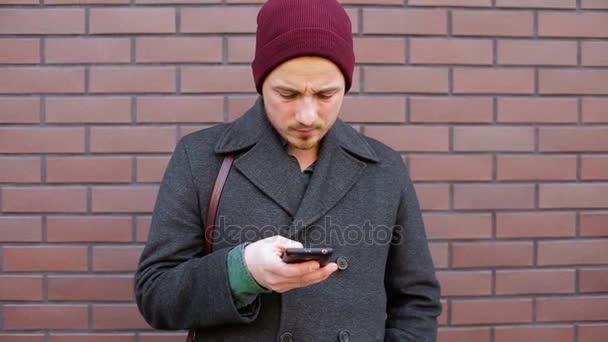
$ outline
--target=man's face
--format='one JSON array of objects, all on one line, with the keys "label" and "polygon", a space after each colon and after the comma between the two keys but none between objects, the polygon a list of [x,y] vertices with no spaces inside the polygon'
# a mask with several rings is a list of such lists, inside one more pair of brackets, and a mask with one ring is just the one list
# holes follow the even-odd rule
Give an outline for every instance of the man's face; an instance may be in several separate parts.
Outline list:
[{"label": "man's face", "polygon": [[337,119],[344,98],[345,80],[340,70],[332,61],[319,57],[298,57],[282,64],[273,70],[265,80],[263,84],[263,98],[269,121],[282,137],[287,140],[291,148],[303,150],[318,150],[319,143]]}]

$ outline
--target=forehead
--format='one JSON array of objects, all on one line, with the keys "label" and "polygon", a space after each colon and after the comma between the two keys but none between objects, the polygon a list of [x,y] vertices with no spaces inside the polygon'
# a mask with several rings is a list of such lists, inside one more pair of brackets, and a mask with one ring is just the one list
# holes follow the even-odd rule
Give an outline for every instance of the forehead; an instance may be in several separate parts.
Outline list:
[{"label": "forehead", "polygon": [[320,57],[305,56],[292,59],[281,64],[270,73],[267,79],[272,86],[299,87],[306,85],[316,87],[327,87],[343,85],[344,79],[340,69],[334,63],[327,59]]}]

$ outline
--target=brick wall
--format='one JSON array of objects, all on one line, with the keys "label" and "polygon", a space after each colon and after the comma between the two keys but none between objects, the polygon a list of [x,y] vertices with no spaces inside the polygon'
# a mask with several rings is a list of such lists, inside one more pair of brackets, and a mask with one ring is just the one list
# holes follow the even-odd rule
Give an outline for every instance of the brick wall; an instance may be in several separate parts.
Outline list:
[{"label": "brick wall", "polygon": [[[505,342],[518,341],[593,342],[608,341],[608,54],[608,0],[344,0],[353,23],[358,63],[352,92],[344,104],[342,117],[368,136],[375,137],[403,153],[416,184],[443,293],[440,342]],[[254,101],[255,95],[250,68],[259,0],[0,0],[0,341],[64,342],[75,341],[133,342],[183,341],[183,334],[155,332],[146,325],[133,302],[132,275],[146,238],[158,184],[178,138],[190,132],[235,118]]]}]

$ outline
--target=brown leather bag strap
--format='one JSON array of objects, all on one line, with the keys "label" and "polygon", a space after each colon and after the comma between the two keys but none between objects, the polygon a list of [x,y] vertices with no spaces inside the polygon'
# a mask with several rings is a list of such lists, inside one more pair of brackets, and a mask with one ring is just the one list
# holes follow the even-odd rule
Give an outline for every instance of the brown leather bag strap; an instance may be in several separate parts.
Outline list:
[{"label": "brown leather bag strap", "polygon": [[[213,249],[213,243],[212,239],[219,202],[225,183],[227,179],[235,157],[234,155],[228,154],[224,158],[216,179],[208,207],[207,222],[204,233],[204,237],[203,256],[211,253]],[[196,334],[195,330],[191,329],[188,334],[186,341],[189,342],[195,342]]]},{"label": "brown leather bag strap", "polygon": [[219,203],[224,186],[227,179],[233,162],[235,157],[234,155],[226,155],[223,161],[217,176],[212,193],[208,208],[207,223],[205,230],[203,256],[211,253],[213,249],[213,243],[212,239]]}]

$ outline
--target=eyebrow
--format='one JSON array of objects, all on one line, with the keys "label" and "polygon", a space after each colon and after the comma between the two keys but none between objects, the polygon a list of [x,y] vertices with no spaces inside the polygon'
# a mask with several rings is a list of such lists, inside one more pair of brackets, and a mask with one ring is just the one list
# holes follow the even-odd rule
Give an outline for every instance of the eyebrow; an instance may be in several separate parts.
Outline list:
[{"label": "eyebrow", "polygon": [[[298,90],[283,86],[276,86],[272,88],[275,90],[289,92],[296,93],[300,93]],[[325,93],[334,92],[340,90],[340,87],[338,86],[334,86],[336,87],[329,87],[321,89],[316,93]]]}]

